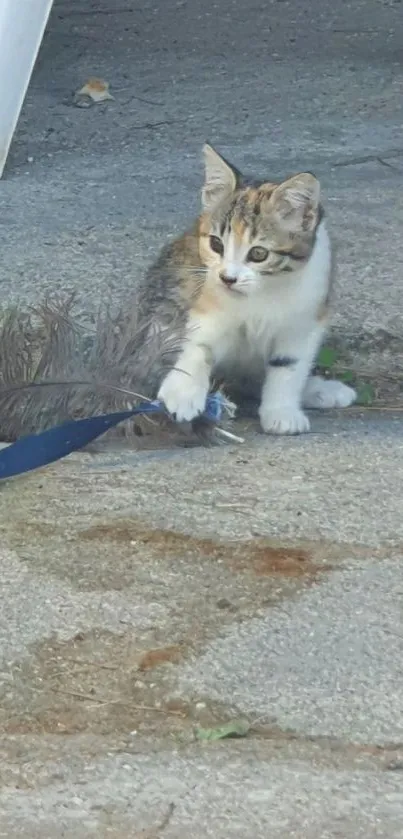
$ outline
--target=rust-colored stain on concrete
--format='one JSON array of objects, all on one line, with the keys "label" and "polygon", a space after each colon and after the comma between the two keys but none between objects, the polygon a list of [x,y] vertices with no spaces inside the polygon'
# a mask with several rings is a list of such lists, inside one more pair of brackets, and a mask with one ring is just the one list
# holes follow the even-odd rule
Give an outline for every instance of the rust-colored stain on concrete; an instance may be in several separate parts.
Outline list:
[{"label": "rust-colored stain on concrete", "polygon": [[234,568],[241,570],[247,570],[248,568],[258,575],[281,575],[291,577],[297,577],[314,574],[325,569],[314,562],[310,551],[301,548],[289,547],[276,547],[265,545],[256,545],[245,552],[245,556],[235,557],[233,564]]},{"label": "rust-colored stain on concrete", "polygon": [[149,650],[142,655],[138,667],[139,671],[144,671],[153,669],[163,664],[170,663],[176,663],[181,659],[184,651],[182,647],[178,645],[173,645],[171,646],[163,647]]},{"label": "rust-colored stain on concrete", "polygon": [[330,568],[315,561],[313,550],[301,547],[272,545],[267,539],[257,538],[253,540],[224,543],[208,538],[201,538],[170,530],[148,528],[134,520],[115,520],[114,522],[97,524],[77,533],[77,538],[86,541],[103,542],[107,540],[119,544],[131,545],[134,551],[144,545],[159,556],[167,558],[180,555],[192,555],[224,561],[230,567],[238,571],[251,572],[257,575],[278,575],[295,578],[314,575]]}]

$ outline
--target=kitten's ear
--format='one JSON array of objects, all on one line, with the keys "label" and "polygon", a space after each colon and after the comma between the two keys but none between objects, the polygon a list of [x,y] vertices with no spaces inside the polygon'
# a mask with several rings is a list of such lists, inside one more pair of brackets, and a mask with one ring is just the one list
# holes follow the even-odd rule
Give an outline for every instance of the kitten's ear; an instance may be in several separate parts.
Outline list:
[{"label": "kitten's ear", "polygon": [[316,225],[320,198],[320,183],[312,173],[301,173],[287,180],[278,186],[273,192],[270,199],[270,205],[277,215],[282,225],[292,232],[297,232],[298,230],[313,231]]},{"label": "kitten's ear", "polygon": [[213,206],[223,198],[232,193],[236,188],[239,175],[238,171],[234,168],[208,144],[204,144],[203,152],[205,167],[205,180],[202,192],[202,202],[204,209],[211,210]]}]

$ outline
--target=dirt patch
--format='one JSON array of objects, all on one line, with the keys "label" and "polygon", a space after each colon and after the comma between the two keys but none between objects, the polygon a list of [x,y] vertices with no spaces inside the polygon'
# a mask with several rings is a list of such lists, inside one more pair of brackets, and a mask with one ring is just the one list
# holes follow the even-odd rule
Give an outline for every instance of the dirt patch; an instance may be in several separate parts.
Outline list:
[{"label": "dirt patch", "polygon": [[[77,634],[74,639],[64,643],[50,639],[33,647],[31,658],[13,670],[13,690],[2,696],[0,704],[0,722],[3,735],[58,735],[64,743],[66,737],[85,734],[91,757],[102,751],[142,752],[167,748],[186,749],[192,744],[197,745],[195,728],[221,726],[237,717],[236,710],[201,696],[190,701],[171,692],[175,681],[174,646],[150,650],[144,654],[138,649],[135,636],[127,632],[121,636],[102,631]],[[398,771],[402,768],[402,746],[395,744],[380,746],[369,743],[360,744],[326,736],[309,736],[280,728],[274,721],[257,719],[251,715],[246,740],[254,742],[254,750],[260,757],[289,755],[289,748],[303,750],[298,752],[303,760],[315,760],[316,765],[359,764],[365,759],[385,770]],[[243,748],[227,741],[222,743],[204,743],[202,748],[224,748],[231,754]],[[140,668],[143,662],[151,665],[148,671]],[[29,787],[36,787],[36,777],[29,781]],[[21,760],[20,750],[16,759]]]},{"label": "dirt patch", "polygon": [[259,538],[242,542],[224,543],[207,538],[203,539],[170,530],[146,528],[136,521],[116,521],[112,523],[95,525],[79,532],[77,536],[80,540],[102,542],[106,540],[119,544],[130,545],[137,551],[141,547],[145,546],[162,557],[191,554],[223,561],[231,568],[238,571],[251,572],[257,575],[277,575],[293,577],[310,576],[329,569],[329,565],[314,561],[313,551],[302,547],[284,546],[277,546]]},{"label": "dirt patch", "polygon": [[251,571],[257,575],[279,575],[289,577],[315,576],[319,573],[331,569],[330,565],[320,565],[314,561],[312,552],[301,548],[285,547],[275,547],[267,545],[257,546],[240,557],[234,556],[232,564],[235,570]]},{"label": "dirt patch", "polygon": [[176,645],[165,647],[147,651],[141,658],[138,667],[139,671],[144,671],[156,668],[157,667],[168,662],[175,663],[181,660],[183,653],[183,647]]},{"label": "dirt patch", "polygon": [[[168,706],[164,699],[169,690],[165,677],[166,668],[172,667],[175,652],[181,651],[180,646],[141,651],[134,633],[127,631],[119,636],[104,630],[78,634],[67,643],[49,639],[32,647],[32,656],[13,668],[12,690],[8,689],[0,700],[0,723],[3,733],[20,734],[32,733],[70,735],[82,732],[105,735],[128,734],[133,731],[143,734],[158,733],[172,736],[183,729],[183,723],[189,717],[189,707],[183,702],[179,707]],[[151,671],[148,679],[145,670]]]},{"label": "dirt patch", "polygon": [[[29,648],[25,658],[10,667],[10,676],[0,694],[0,727],[5,735],[54,736],[59,740],[76,735],[96,738],[95,753],[104,748],[141,749],[145,739],[155,751],[167,747],[181,748],[195,742],[194,728],[198,725],[209,727],[227,722],[232,711],[213,705],[207,696],[191,701],[177,689],[177,664],[198,654],[232,623],[247,621],[266,612],[268,604],[281,608],[286,599],[289,606],[303,588],[319,584],[325,573],[349,558],[374,556],[374,548],[306,540],[289,544],[286,537],[281,541],[260,536],[235,541],[194,535],[166,527],[154,527],[144,517],[123,517],[119,511],[121,486],[117,478],[110,495],[97,497],[93,484],[95,517],[91,505],[84,511],[66,508],[65,501],[78,493],[63,479],[53,521],[46,521],[46,505],[38,492],[29,494],[30,505],[3,517],[0,529],[3,543],[13,549],[36,577],[58,577],[73,591],[99,591],[117,590],[137,599],[146,611],[148,604],[161,604],[161,617],[141,630],[122,620],[121,632],[108,632],[102,629],[76,632],[68,642],[49,637]],[[263,748],[290,741],[270,725],[263,730],[252,728],[250,736]],[[112,507],[111,498],[118,499]]]},{"label": "dirt patch", "polygon": [[[192,615],[193,626],[209,610],[212,624],[217,624],[217,608],[222,610],[220,621],[225,622],[224,612],[246,614],[280,597],[293,595],[296,587],[311,585],[345,555],[345,550],[321,541],[289,544],[259,536],[245,540],[229,541],[191,535],[172,529],[156,528],[137,518],[124,519],[113,516],[104,517],[87,527],[71,519],[65,524],[61,518],[55,526],[39,520],[6,520],[0,527],[3,544],[17,552],[19,558],[36,572],[67,580],[78,591],[126,591],[131,587],[141,591],[145,602],[157,601],[171,609],[183,609]],[[203,602],[203,615],[199,613]]]}]

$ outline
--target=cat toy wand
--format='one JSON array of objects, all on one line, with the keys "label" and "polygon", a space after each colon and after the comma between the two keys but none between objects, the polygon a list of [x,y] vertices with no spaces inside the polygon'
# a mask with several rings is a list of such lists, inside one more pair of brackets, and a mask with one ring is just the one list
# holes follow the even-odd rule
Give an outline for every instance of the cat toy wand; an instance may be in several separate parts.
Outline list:
[{"label": "cat toy wand", "polygon": [[[143,400],[135,407],[124,411],[93,416],[77,420],[73,420],[38,433],[23,437],[0,451],[0,480],[17,476],[57,461],[83,448],[110,429],[127,420],[140,415],[162,414],[168,415],[163,403],[157,400],[147,400],[139,395],[123,388],[110,385],[95,385],[99,387],[104,387]],[[214,425],[214,432],[223,438],[235,442],[243,443],[243,439],[216,425],[225,413],[230,417],[234,417],[234,406],[219,391],[207,397],[206,405],[202,419]],[[21,390],[26,390],[38,387],[73,386],[88,386],[94,383],[81,381],[79,382],[49,382],[18,385],[8,388],[0,389],[0,397]]]}]

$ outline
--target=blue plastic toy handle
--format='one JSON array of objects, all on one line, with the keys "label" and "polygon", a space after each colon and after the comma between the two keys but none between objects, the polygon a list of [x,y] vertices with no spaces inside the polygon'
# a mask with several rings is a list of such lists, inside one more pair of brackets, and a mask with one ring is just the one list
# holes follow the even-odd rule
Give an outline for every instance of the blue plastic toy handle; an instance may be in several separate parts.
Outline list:
[{"label": "blue plastic toy handle", "polygon": [[[13,477],[44,466],[63,458],[72,453],[81,449],[107,431],[120,423],[137,415],[160,413],[167,413],[163,403],[155,401],[140,404],[134,409],[76,420],[48,429],[40,433],[27,436],[20,439],[11,445],[0,450],[0,480]],[[207,399],[204,417],[212,422],[218,422],[221,418],[223,410],[223,399],[220,393],[210,395]]]}]

